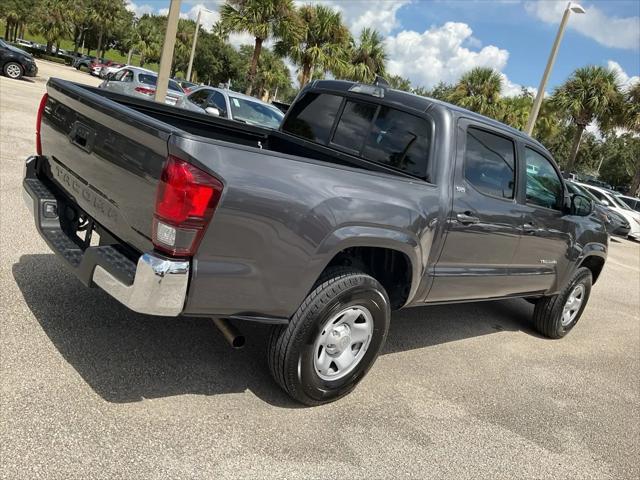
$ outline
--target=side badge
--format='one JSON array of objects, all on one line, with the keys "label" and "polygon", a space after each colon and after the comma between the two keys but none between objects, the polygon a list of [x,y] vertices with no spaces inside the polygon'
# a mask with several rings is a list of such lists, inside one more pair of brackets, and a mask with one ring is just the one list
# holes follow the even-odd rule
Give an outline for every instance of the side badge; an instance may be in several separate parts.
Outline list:
[{"label": "side badge", "polygon": [[466,191],[465,187],[463,186],[457,186],[455,187],[457,192],[461,193],[465,193]]}]

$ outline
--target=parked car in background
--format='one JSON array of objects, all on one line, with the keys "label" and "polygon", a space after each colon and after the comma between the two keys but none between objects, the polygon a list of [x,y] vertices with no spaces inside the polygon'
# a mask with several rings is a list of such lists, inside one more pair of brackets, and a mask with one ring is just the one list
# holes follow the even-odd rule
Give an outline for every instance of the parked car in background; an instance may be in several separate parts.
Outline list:
[{"label": "parked car in background", "polygon": [[618,235],[623,237],[627,237],[631,229],[629,222],[621,215],[602,203],[600,200],[589,191],[581,186],[571,181],[567,181],[567,187],[571,193],[584,195],[592,201],[594,205],[594,213],[606,226],[607,230],[610,235]]},{"label": "parked car in background", "polygon": [[34,47],[34,43],[31,41],[19,38],[18,38],[15,43],[21,46],[32,48]]},{"label": "parked car in background", "polygon": [[83,55],[74,61],[73,65],[76,69],[80,70],[84,69],[90,72],[92,65],[98,63],[102,63],[105,59],[100,59],[94,56]]},{"label": "parked car in background", "polygon": [[640,212],[640,198],[628,196],[626,195],[617,195],[616,198],[624,203],[629,207],[637,212]]},{"label": "parked car in background", "polygon": [[100,69],[99,77],[103,79],[107,77],[107,75],[114,73],[126,65],[119,63],[111,63],[111,64],[107,66],[103,66],[101,70]]},{"label": "parked car in background", "polygon": [[588,184],[575,182],[590,192],[604,204],[612,210],[621,215],[627,220],[630,225],[630,230],[628,237],[635,240],[640,240],[640,213],[633,210],[626,204],[620,200],[613,194],[609,191],[603,188]]},{"label": "parked car in background", "polygon": [[172,79],[177,82],[181,87],[184,91],[186,95],[192,92],[193,90],[199,86],[198,84],[181,79],[174,79],[176,78]]},{"label": "parked car in background", "polygon": [[[156,92],[157,78],[157,74],[153,71],[137,67],[127,66],[111,74],[100,84],[100,88],[118,93],[137,97],[149,100],[153,100]],[[184,96],[184,92],[178,83],[170,78],[165,103],[171,105],[175,105]]]},{"label": "parked car in background", "polygon": [[37,75],[38,69],[35,61],[32,55],[25,51],[13,46],[0,39],[0,71],[6,76],[13,79],[19,79],[24,76],[33,77]]},{"label": "parked car in background", "polygon": [[284,115],[278,108],[253,97],[229,90],[206,86],[194,89],[189,95],[184,95],[175,105],[189,110],[229,119],[253,125],[276,129],[280,126]]}]

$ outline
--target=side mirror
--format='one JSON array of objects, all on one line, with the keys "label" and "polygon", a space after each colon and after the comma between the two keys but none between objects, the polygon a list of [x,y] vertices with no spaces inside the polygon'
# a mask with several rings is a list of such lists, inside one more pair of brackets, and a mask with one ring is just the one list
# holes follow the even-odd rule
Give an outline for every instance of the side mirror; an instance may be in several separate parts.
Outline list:
[{"label": "side mirror", "polygon": [[579,216],[586,216],[590,215],[593,211],[593,204],[589,198],[583,195],[579,194],[574,194],[571,198],[571,214]]},{"label": "side mirror", "polygon": [[606,206],[610,206],[610,205],[609,201],[603,198],[603,199],[600,200],[602,204]]},{"label": "side mirror", "polygon": [[214,107],[207,107],[206,109],[205,107],[205,112],[210,115],[216,116],[220,116],[220,113],[218,109]]}]

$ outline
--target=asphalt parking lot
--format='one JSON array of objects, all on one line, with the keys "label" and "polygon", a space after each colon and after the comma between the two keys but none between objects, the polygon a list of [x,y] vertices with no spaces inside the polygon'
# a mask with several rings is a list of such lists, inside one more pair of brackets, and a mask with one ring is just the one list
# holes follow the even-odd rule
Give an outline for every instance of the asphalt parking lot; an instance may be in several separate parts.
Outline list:
[{"label": "asphalt parking lot", "polygon": [[247,326],[248,347],[238,352],[230,349],[209,319],[166,319],[133,314],[98,289],[87,290],[59,264],[38,235],[20,196],[23,159],[34,152],[35,113],[49,75],[97,85],[98,80],[65,66],[39,61],[40,78],[16,82],[0,76],[0,477],[4,479],[227,478],[435,478],[635,479],[640,478],[640,245],[626,240],[612,240],[608,261],[581,321],[568,337],[558,342],[541,338],[530,328],[531,305],[521,300],[410,309],[394,315],[386,349],[362,384],[347,399],[319,408],[301,408],[280,391],[269,375],[265,359],[266,327]]}]

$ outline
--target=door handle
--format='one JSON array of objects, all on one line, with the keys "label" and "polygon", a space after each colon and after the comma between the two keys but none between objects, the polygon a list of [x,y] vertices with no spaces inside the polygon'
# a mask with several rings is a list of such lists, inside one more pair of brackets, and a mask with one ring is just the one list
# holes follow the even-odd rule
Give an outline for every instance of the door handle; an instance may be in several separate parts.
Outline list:
[{"label": "door handle", "polygon": [[479,223],[480,219],[478,217],[471,215],[471,212],[466,212],[462,213],[458,213],[456,216],[458,222],[464,225]]},{"label": "door handle", "polygon": [[534,234],[539,230],[536,225],[535,222],[531,221],[524,224],[523,227],[524,232],[530,234]]}]

